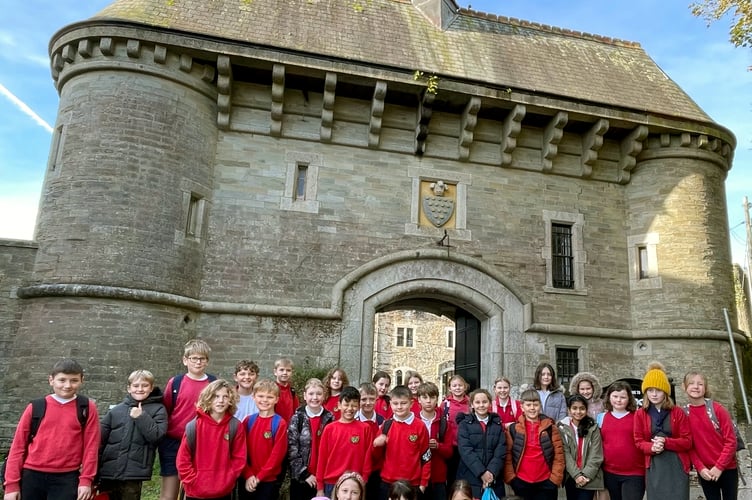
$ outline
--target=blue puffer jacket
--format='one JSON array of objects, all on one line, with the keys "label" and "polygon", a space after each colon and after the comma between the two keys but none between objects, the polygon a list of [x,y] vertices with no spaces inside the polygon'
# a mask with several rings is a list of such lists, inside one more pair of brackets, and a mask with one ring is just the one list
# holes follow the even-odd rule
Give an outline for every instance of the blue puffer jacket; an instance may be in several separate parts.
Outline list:
[{"label": "blue puffer jacket", "polygon": [[472,414],[458,414],[457,418],[458,428],[458,434],[457,438],[460,461],[457,473],[457,479],[463,479],[469,482],[472,487],[474,498],[481,498],[482,490],[482,484],[481,475],[487,470],[494,475],[495,480],[493,488],[498,497],[502,498],[505,494],[505,490],[502,475],[506,452],[506,441],[504,429],[499,416],[494,413],[489,413],[489,419],[485,432],[476,416]]}]

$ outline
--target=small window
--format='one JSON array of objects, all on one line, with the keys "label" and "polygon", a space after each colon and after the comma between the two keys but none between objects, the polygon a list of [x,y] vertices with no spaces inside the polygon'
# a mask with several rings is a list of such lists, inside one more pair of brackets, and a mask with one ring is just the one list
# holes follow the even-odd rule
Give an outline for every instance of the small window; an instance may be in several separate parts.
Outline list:
[{"label": "small window", "polygon": [[640,279],[645,279],[650,278],[649,255],[647,246],[638,246],[638,252],[639,278]]},{"label": "small window", "polygon": [[186,237],[191,237],[196,238],[200,236],[203,217],[203,213],[204,199],[199,196],[199,195],[192,193],[189,204],[185,231]]},{"label": "small window", "polygon": [[307,177],[308,173],[308,165],[299,163],[296,167],[294,196],[295,200],[305,200],[306,198]]},{"label": "small window", "polygon": [[448,328],[444,331],[446,331],[446,347],[452,349],[455,347],[455,330],[451,328]]},{"label": "small window", "polygon": [[554,288],[574,289],[574,270],[573,266],[574,258],[572,243],[572,226],[568,224],[552,223],[551,230],[552,242],[551,240],[552,264],[552,283]]},{"label": "small window", "polygon": [[397,329],[396,342],[397,347],[414,347],[413,328],[407,327],[398,327]]},{"label": "small window", "polygon": [[63,126],[64,125],[59,125],[54,129],[52,143],[49,160],[49,170],[54,173],[59,173],[59,169],[61,165],[62,161]]},{"label": "small window", "polygon": [[556,370],[558,375],[559,383],[567,387],[574,376],[579,370],[578,349],[574,348],[556,348]]},{"label": "small window", "polygon": [[403,374],[402,370],[396,370],[395,373],[395,379],[396,385],[403,385]]}]

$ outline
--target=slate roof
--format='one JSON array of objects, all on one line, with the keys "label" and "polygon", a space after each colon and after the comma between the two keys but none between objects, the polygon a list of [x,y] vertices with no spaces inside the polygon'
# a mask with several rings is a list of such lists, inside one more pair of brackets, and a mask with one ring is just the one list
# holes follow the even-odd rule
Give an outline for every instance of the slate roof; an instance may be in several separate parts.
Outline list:
[{"label": "slate roof", "polygon": [[686,93],[662,71],[638,44],[595,36],[462,9],[444,31],[436,26],[407,0],[116,0],[91,20],[115,19],[215,37],[409,70],[421,70],[444,77],[469,80],[605,105],[705,122],[713,122]]}]

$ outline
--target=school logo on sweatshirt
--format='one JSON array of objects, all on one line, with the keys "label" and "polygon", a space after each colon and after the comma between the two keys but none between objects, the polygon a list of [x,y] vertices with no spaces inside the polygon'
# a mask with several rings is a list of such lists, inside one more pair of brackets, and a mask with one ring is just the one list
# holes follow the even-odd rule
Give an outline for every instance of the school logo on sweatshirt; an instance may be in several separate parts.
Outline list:
[{"label": "school logo on sweatshirt", "polygon": [[416,434],[410,434],[408,438],[410,442],[416,442],[418,439],[418,435]]},{"label": "school logo on sweatshirt", "polygon": [[265,431],[263,435],[264,439],[271,439],[272,437],[272,432],[270,431]]},{"label": "school logo on sweatshirt", "polygon": [[351,443],[355,444],[359,443],[360,439],[360,436],[356,435],[353,436],[352,435],[350,439]]},{"label": "school logo on sweatshirt", "polygon": [[224,439],[227,441],[231,440],[230,439],[230,437],[229,433],[225,433],[224,435]]}]

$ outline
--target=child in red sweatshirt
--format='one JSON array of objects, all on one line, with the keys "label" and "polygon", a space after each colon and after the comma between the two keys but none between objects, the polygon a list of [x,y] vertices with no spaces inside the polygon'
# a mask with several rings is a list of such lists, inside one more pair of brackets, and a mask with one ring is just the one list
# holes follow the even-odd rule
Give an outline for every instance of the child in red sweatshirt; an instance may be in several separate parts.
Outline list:
[{"label": "child in red sweatshirt", "polygon": [[278,399],[274,407],[274,412],[281,416],[288,424],[294,413],[300,405],[299,400],[295,392],[290,383],[294,369],[294,365],[291,359],[286,358],[282,358],[275,361],[274,368],[274,374],[279,390]]},{"label": "child in red sweatshirt", "polygon": [[287,435],[288,426],[286,421],[273,410],[279,399],[279,385],[275,382],[267,379],[263,379],[258,381],[254,387],[254,396],[259,412],[248,417],[245,422],[248,461],[243,471],[245,488],[239,488],[239,500],[274,500],[278,498],[281,482],[280,477],[283,470],[282,464],[286,457],[288,444]]},{"label": "child in red sweatshirt", "polygon": [[354,387],[346,386],[340,393],[338,407],[340,411],[340,419],[326,426],[321,437],[316,477],[317,481],[318,496],[330,496],[338,479],[345,472],[356,472],[363,477],[368,477],[372,468],[371,444],[373,440],[373,434],[369,425],[354,418],[360,409],[360,391]]},{"label": "child in red sweatshirt", "polygon": [[21,417],[7,458],[4,488],[6,500],[14,500],[45,497],[49,494],[57,497],[80,498],[92,498],[91,484],[97,472],[98,453],[100,444],[100,430],[98,414],[94,402],[76,394],[83,384],[84,371],[80,364],[71,359],[64,359],[54,364],[48,379],[54,393],[39,401],[46,408],[34,435],[32,431],[32,409],[35,402],[27,406]]},{"label": "child in red sweatshirt", "polygon": [[381,473],[382,481],[380,495],[380,500],[388,500],[390,485],[399,480],[406,480],[414,487],[420,489],[421,493],[425,491],[429,483],[431,474],[430,460],[432,455],[429,446],[429,435],[426,427],[419,417],[412,413],[411,409],[412,401],[410,390],[405,386],[397,386],[390,392],[390,401],[393,417],[382,424],[381,434],[374,440],[373,447],[383,449],[384,462]]},{"label": "child in red sweatshirt", "polygon": [[448,415],[442,413],[438,407],[439,389],[434,383],[428,382],[419,385],[417,389],[418,399],[422,407],[418,415],[429,432],[429,447],[431,451],[431,481],[423,497],[424,500],[445,500],[447,484],[447,461],[452,455],[454,438],[452,434],[452,429],[448,424]]},{"label": "child in red sweatshirt", "polygon": [[181,442],[176,459],[178,475],[184,487],[186,500],[199,499],[230,499],[235,484],[242,471],[246,461],[245,431],[242,425],[234,416],[239,398],[232,384],[226,380],[220,379],[211,383],[201,391],[198,400],[195,420],[186,425],[186,434]]}]

